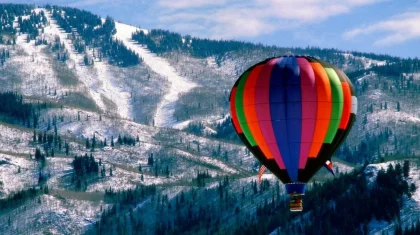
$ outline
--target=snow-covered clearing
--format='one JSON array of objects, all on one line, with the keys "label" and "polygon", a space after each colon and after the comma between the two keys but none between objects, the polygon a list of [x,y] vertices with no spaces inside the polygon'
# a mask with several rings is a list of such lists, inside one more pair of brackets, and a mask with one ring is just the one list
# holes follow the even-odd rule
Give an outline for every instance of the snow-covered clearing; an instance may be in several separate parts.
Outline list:
[{"label": "snow-covered clearing", "polygon": [[139,55],[143,59],[145,64],[151,68],[155,72],[166,78],[170,84],[170,87],[168,92],[159,103],[154,118],[154,124],[157,126],[170,127],[176,124],[176,120],[173,114],[175,110],[175,105],[181,93],[187,92],[198,85],[196,84],[188,80],[188,79],[177,74],[172,66],[165,60],[156,56],[146,49],[132,40],[131,39],[131,34],[141,29],[132,26],[116,22],[115,25],[117,31],[115,38],[122,41],[126,46],[128,48],[132,50]]},{"label": "snow-covered clearing", "polygon": [[370,67],[374,66],[382,66],[386,65],[387,61],[377,60],[372,59],[362,56],[354,56],[353,54],[349,53],[342,53],[342,54],[345,58],[349,60],[350,59],[354,59],[358,60],[363,63],[364,69],[372,68]]},{"label": "snow-covered clearing", "polygon": [[21,155],[30,154],[32,150],[31,149],[28,145],[29,140],[33,139],[32,138],[32,133],[29,133],[18,128],[12,127],[13,126],[2,125],[0,122],[0,152],[12,152]]},{"label": "snow-covered clearing", "polygon": [[[27,159],[14,157],[14,156],[7,155],[0,153],[0,198],[6,197],[13,193],[17,192],[17,191],[31,187],[37,184],[37,179],[36,175],[35,164]],[[18,171],[20,167],[20,172]]]},{"label": "snow-covered clearing", "polygon": [[180,130],[182,130],[188,127],[189,124],[193,122],[199,122],[203,123],[205,129],[204,131],[208,134],[212,134],[216,133],[215,130],[207,126],[208,125],[215,125],[220,124],[228,118],[230,118],[230,114],[223,117],[222,117],[219,115],[212,115],[205,117],[198,117],[183,121],[177,122],[174,126],[173,124],[172,128]]},{"label": "snow-covered clearing", "polygon": [[217,167],[225,172],[231,173],[233,174],[238,172],[237,170],[229,166],[223,162],[217,159],[205,156],[200,156],[198,157],[187,152],[186,151],[178,150],[178,154],[179,153],[188,158],[195,161],[203,163],[210,164]]},{"label": "snow-covered clearing", "polygon": [[[80,200],[75,200],[58,198],[51,195],[42,195],[16,208],[10,213],[0,217],[0,233],[3,234],[82,234],[85,229],[96,221],[96,217],[100,212],[101,208],[99,203]],[[13,214],[10,226],[8,224],[8,216]]]}]

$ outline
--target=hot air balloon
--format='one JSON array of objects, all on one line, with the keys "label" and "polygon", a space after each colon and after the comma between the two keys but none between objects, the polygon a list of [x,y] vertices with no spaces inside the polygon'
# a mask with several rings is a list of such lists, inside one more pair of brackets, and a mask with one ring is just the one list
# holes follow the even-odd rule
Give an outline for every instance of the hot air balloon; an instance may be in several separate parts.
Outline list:
[{"label": "hot air balloon", "polygon": [[324,61],[308,56],[282,56],[284,57],[269,58],[251,67],[242,74],[234,85],[230,94],[230,107],[232,123],[238,135],[245,145],[261,163],[286,185],[286,191],[290,197],[290,211],[303,211],[303,196],[305,192],[305,185],[311,178],[331,157],[347,136],[354,122],[357,109],[357,100],[354,89],[349,79],[342,70]]}]

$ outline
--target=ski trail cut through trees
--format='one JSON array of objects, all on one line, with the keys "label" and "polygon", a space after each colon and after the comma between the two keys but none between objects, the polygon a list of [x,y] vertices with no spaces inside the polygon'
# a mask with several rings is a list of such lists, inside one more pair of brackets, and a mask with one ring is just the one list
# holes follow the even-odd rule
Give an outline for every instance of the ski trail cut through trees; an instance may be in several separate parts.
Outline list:
[{"label": "ski trail cut through trees", "polygon": [[180,94],[188,91],[197,86],[196,84],[188,80],[188,79],[177,74],[172,66],[165,60],[155,55],[131,39],[132,33],[133,33],[141,29],[132,26],[115,22],[115,26],[117,31],[115,37],[123,42],[127,48],[131,49],[141,57],[143,58],[144,63],[154,71],[168,80],[170,87],[168,92],[159,103],[154,118],[154,122],[156,126],[165,127],[171,127],[176,124],[177,121],[174,116],[175,106]]},{"label": "ski trail cut through trees", "polygon": [[[110,111],[102,98],[105,97],[116,105],[116,110],[112,110],[111,112],[115,112],[121,117],[131,119],[132,117],[130,95],[128,88],[117,85],[117,81],[112,81],[112,76],[109,72],[110,65],[96,61],[93,66],[83,66],[83,54],[76,53],[71,42],[67,37],[68,33],[64,32],[46,9],[41,9],[44,11],[48,21],[50,22],[50,26],[45,27],[45,34],[52,36],[57,35],[62,43],[64,43],[65,48],[68,52],[70,62],[66,62],[69,68],[73,66],[79,80],[85,85],[96,104],[104,112]],[[87,49],[86,53],[93,53]]]}]

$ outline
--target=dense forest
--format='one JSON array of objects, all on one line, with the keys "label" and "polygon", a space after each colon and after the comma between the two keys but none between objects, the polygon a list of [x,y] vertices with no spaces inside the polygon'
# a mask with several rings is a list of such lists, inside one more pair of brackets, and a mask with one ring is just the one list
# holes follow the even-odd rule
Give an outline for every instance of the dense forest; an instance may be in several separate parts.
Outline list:
[{"label": "dense forest", "polygon": [[12,92],[6,92],[4,93],[0,93],[0,118],[1,120],[15,124],[20,124],[29,127],[37,128],[38,127],[40,112],[43,109],[47,107],[46,103],[41,104],[37,104],[27,103],[24,101],[22,96],[16,93]]},{"label": "dense forest", "polygon": [[[76,50],[80,53],[85,52],[86,47],[92,47],[94,51],[96,47],[101,49],[97,52],[93,51],[93,57],[102,60],[103,57],[107,56],[112,64],[125,67],[139,64],[141,60],[138,55],[129,49],[119,41],[111,37],[116,33],[114,20],[108,16],[102,24],[102,19],[97,15],[95,15],[87,11],[81,10],[75,8],[54,6],[47,5],[46,9],[52,12],[52,17],[57,21],[58,25],[68,33],[73,41]],[[87,65],[90,63],[86,62],[84,63]]]},{"label": "dense forest", "polygon": [[42,31],[47,22],[44,11],[42,11],[39,13],[31,12],[28,19],[23,19],[21,15],[18,18],[18,22],[20,29],[19,31],[22,33],[27,33],[28,35],[27,39],[28,41],[36,39]]},{"label": "dense forest", "polygon": [[18,191],[10,195],[6,198],[4,198],[0,199],[0,211],[13,208],[18,206],[24,203],[28,200],[33,200],[37,197],[43,194],[48,194],[49,192],[48,186],[43,186],[45,187],[34,187],[27,189]]},{"label": "dense forest", "polygon": [[[133,210],[136,204],[146,200],[152,200],[156,213],[155,234],[174,234],[185,233],[189,234],[206,233],[255,234],[267,234],[278,229],[280,233],[293,234],[360,234],[368,232],[368,223],[373,219],[391,222],[399,219],[401,209],[404,204],[403,197],[410,197],[416,189],[415,185],[407,183],[410,167],[409,162],[405,160],[404,164],[389,165],[386,170],[382,169],[378,172],[376,180],[370,182],[366,179],[373,176],[363,167],[348,174],[342,174],[337,178],[322,184],[315,183],[306,193],[304,201],[304,212],[300,214],[289,213],[288,200],[280,194],[279,184],[271,185],[266,179],[259,185],[254,181],[250,182],[238,195],[229,190],[230,179],[226,178],[219,182],[218,187],[204,189],[206,198],[213,198],[212,200],[196,198],[199,194],[204,193],[198,188],[183,192],[171,200],[165,195],[145,194],[138,188],[126,191],[115,192],[111,189],[107,190],[106,197],[115,203],[102,213],[101,222],[97,223],[94,229],[101,234],[109,234],[120,231],[131,231],[135,233],[147,233],[151,225],[144,220],[141,210]],[[265,194],[269,196],[256,205],[256,214],[243,214],[241,200],[250,200],[257,195]],[[233,230],[224,222],[226,214],[221,211],[227,212],[227,216],[233,216],[239,220]],[[405,234],[415,231],[417,226],[413,223],[413,227],[405,228]],[[402,229],[398,224],[395,230]]]},{"label": "dense forest", "polygon": [[[31,11],[34,7],[33,5],[13,4],[0,4],[0,12],[2,16],[0,20],[0,36],[2,37],[7,33],[15,34],[17,29],[13,27],[13,22],[15,19],[15,17],[17,17],[25,15],[30,15]],[[10,40],[11,39],[7,40],[10,45]],[[4,39],[0,41],[4,42]]]},{"label": "dense forest", "polygon": [[[100,167],[102,165],[101,162],[96,161],[92,154],[91,153],[89,157],[86,153],[84,156],[75,156],[73,161],[72,164],[73,168],[72,183],[75,183],[75,188],[78,189],[86,189],[87,187],[87,180],[92,177],[98,176]],[[103,168],[101,172],[105,171]]]}]

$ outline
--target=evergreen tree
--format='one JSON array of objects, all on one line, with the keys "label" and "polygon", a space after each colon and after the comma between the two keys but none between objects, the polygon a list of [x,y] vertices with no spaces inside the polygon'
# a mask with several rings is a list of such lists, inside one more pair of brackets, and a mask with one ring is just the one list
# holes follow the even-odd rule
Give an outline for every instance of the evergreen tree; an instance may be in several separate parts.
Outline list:
[{"label": "evergreen tree", "polygon": [[67,157],[69,154],[69,145],[66,141],[65,144],[65,151]]},{"label": "evergreen tree", "polygon": [[95,149],[96,143],[96,138],[94,133],[92,140],[92,144],[91,148],[94,149]]},{"label": "evergreen tree", "polygon": [[121,135],[119,135],[117,141],[119,145],[122,145],[123,143],[123,139],[122,141]]},{"label": "evergreen tree", "polygon": [[101,177],[104,178],[106,176],[106,172],[105,165],[103,165],[101,171]]},{"label": "evergreen tree", "polygon": [[88,66],[89,64],[89,60],[87,55],[85,54],[83,59],[85,66]]},{"label": "evergreen tree", "polygon": [[410,164],[408,160],[405,160],[403,166],[403,176],[407,178],[409,176]]},{"label": "evergreen tree", "polygon": [[153,154],[152,152],[148,158],[148,162],[146,163],[150,166],[153,166],[154,165],[154,161]]},{"label": "evergreen tree", "polygon": [[89,140],[90,139],[86,138],[86,148],[87,150],[90,149],[90,145]]}]

